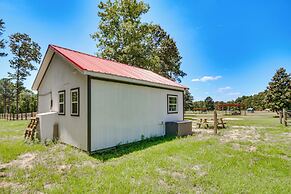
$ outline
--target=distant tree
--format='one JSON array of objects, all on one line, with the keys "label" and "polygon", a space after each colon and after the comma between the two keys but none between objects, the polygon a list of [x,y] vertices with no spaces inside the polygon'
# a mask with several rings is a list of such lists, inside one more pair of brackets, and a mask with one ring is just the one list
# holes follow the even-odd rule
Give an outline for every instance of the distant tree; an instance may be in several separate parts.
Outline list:
[{"label": "distant tree", "polygon": [[205,102],[203,101],[194,101],[193,104],[193,108],[205,108]]},{"label": "distant tree", "polygon": [[[5,24],[3,20],[4,19],[0,19],[0,38],[1,38],[5,29],[5,25],[4,27]],[[0,39],[0,50],[4,49],[5,47],[6,42],[5,39]],[[7,56],[7,53],[3,52],[0,52],[0,57]]]},{"label": "distant tree", "polygon": [[2,106],[3,106],[2,109],[4,113],[10,112],[11,108],[10,109],[12,101],[13,103],[14,93],[14,88],[15,90],[14,84],[9,80],[11,79],[6,78],[2,78],[0,81],[0,94]]},{"label": "distant tree", "polygon": [[36,110],[36,103],[37,97],[36,99],[36,94],[34,94],[31,90],[25,89],[20,93],[19,108],[20,112],[35,112]]},{"label": "distant tree", "polygon": [[266,91],[262,92],[258,92],[260,93],[256,94],[249,96],[244,96],[238,97],[235,101],[235,103],[237,103],[241,104],[244,108],[248,108],[251,107],[255,109],[256,110],[264,110],[266,107],[265,97],[266,95]]},{"label": "distant tree", "polygon": [[284,68],[279,68],[273,77],[267,88],[267,90],[265,100],[267,104],[268,107],[277,112],[281,112],[283,108],[291,108],[291,78],[290,74],[288,74]]},{"label": "distant tree", "polygon": [[98,31],[91,35],[92,38],[97,41],[96,45],[98,49],[97,55],[104,58],[120,62],[150,70],[155,72],[170,79],[180,81],[180,77],[187,75],[180,69],[181,61],[181,57],[175,42],[159,25],[144,23],[140,20],[142,15],[148,12],[150,6],[142,1],[132,0],[115,0],[113,1],[109,0],[104,3],[101,1],[98,6],[99,8],[98,16],[101,18],[98,27]]},{"label": "distant tree", "polygon": [[190,89],[186,89],[184,93],[184,110],[192,110],[193,106],[193,99],[194,99],[189,90]]},{"label": "distant tree", "polygon": [[204,101],[205,102],[205,106],[207,109],[208,110],[214,110],[215,106],[214,107],[215,104],[213,100],[209,95]]},{"label": "distant tree", "polygon": [[28,34],[15,33],[9,37],[10,39],[10,43],[9,45],[11,52],[14,56],[12,60],[9,60],[10,64],[10,66],[14,71],[13,73],[9,72],[9,76],[13,79],[15,80],[16,100],[16,108],[17,118],[18,120],[19,106],[19,96],[21,92],[23,89],[23,81],[27,78],[25,77],[30,76],[30,71],[36,70],[36,68],[33,64],[32,62],[39,63],[41,58],[40,47],[36,42],[32,41]]}]

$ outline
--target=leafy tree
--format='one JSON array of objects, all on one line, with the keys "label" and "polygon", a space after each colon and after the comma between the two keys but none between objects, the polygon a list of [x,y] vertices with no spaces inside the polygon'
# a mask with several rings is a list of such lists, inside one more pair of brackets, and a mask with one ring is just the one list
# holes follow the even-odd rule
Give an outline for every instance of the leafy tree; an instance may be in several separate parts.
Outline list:
[{"label": "leafy tree", "polygon": [[[5,26],[5,24],[3,20],[4,19],[0,19],[0,38],[2,36],[5,28],[4,24]],[[4,49],[5,47],[6,41],[4,39],[0,39],[0,49]],[[0,52],[0,57],[7,56],[7,53],[4,52]]]},{"label": "leafy tree", "polygon": [[6,78],[2,78],[0,81],[0,95],[1,99],[2,109],[4,113],[10,112],[11,108],[10,108],[12,101],[13,103],[14,93],[14,88],[15,88],[13,83],[12,83],[10,79]]},{"label": "leafy tree", "polygon": [[205,106],[207,109],[208,110],[214,110],[215,106],[213,105],[215,105],[213,99],[209,96],[203,101],[205,102]]},{"label": "leafy tree", "polygon": [[37,95],[32,92],[31,90],[25,89],[21,92],[20,96],[19,107],[20,112],[35,112],[36,110]]},{"label": "leafy tree", "polygon": [[205,108],[205,102],[203,101],[194,101],[193,104],[193,108]]},{"label": "leafy tree", "polygon": [[235,103],[239,103],[243,105],[246,108],[252,107],[253,108],[256,110],[264,110],[266,107],[265,99],[266,93],[266,91],[262,92],[258,92],[260,93],[256,94],[249,96],[244,96],[238,97],[235,101]]},{"label": "leafy tree", "polygon": [[[10,43],[9,45],[11,52],[14,56],[12,60],[9,60],[10,64],[10,66],[14,71],[13,73],[9,72],[9,76],[13,79],[15,80],[16,100],[16,112],[18,115],[19,111],[19,96],[21,92],[23,89],[23,81],[27,78],[25,77],[30,76],[30,71],[36,70],[36,68],[33,64],[32,62],[40,63],[41,55],[40,51],[40,47],[36,42],[32,41],[28,34],[15,33],[9,37],[10,39]],[[17,114],[17,118],[18,120],[18,116]]]},{"label": "leafy tree", "polygon": [[273,77],[267,88],[267,91],[265,99],[267,103],[267,106],[273,110],[274,111],[278,112],[282,111],[283,108],[291,108],[291,78],[290,74],[288,74],[284,68],[279,68]]},{"label": "leafy tree", "polygon": [[186,89],[184,93],[184,109],[187,110],[192,110],[193,106],[193,97],[190,92],[189,89]]},{"label": "leafy tree", "polygon": [[91,35],[92,38],[97,41],[98,56],[108,59],[113,60],[153,71],[161,75],[174,80],[181,81],[180,78],[186,75],[183,71],[180,70],[181,61],[181,57],[175,42],[159,25],[144,23],[141,20],[141,16],[149,11],[149,5],[142,1],[132,0],[125,0],[121,1],[117,0],[113,1],[109,0],[106,2],[100,2],[98,6],[99,10],[98,15],[100,19],[97,32]]}]

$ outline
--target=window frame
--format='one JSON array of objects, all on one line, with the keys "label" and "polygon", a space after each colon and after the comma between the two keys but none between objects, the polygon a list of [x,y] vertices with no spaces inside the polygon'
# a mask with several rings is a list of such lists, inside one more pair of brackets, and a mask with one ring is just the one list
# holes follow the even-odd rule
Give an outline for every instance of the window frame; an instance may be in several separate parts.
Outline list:
[{"label": "window frame", "polygon": [[[178,112],[178,95],[171,94],[167,94],[167,113],[170,114],[177,114]],[[175,103],[176,107],[176,111],[170,111],[169,109],[170,105],[174,105],[175,104],[170,104],[169,100],[170,102],[170,97],[175,97],[176,99],[176,105]]]},{"label": "window frame", "polygon": [[[72,88],[70,91],[70,110],[71,116],[80,116],[80,88],[78,87],[76,88]],[[72,94],[73,92],[77,92],[77,98],[78,98],[76,102],[73,102],[72,99]],[[76,113],[71,112],[73,111],[73,103],[77,103],[77,113]]]},{"label": "window frame", "polygon": [[[66,113],[66,91],[64,90],[60,90],[62,91],[58,91],[58,115],[65,115]],[[63,112],[60,112],[60,103],[61,105],[60,100],[60,94],[63,94]]]}]

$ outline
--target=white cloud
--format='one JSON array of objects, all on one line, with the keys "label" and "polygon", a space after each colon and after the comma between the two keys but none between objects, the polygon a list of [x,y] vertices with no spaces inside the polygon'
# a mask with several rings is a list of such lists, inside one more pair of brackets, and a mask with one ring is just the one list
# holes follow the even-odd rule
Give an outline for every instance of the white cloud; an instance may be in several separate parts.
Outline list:
[{"label": "white cloud", "polygon": [[195,78],[191,80],[194,82],[204,82],[217,80],[223,77],[221,76],[204,76],[200,78]]},{"label": "white cloud", "polygon": [[232,89],[230,86],[225,86],[227,87],[218,88],[218,92],[222,93]]}]

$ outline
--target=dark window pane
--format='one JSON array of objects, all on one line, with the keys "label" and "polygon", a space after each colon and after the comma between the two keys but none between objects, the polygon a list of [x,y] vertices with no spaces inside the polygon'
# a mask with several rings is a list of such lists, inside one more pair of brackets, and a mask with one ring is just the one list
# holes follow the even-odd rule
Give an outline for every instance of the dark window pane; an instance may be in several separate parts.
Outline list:
[{"label": "dark window pane", "polygon": [[78,104],[76,103],[72,103],[72,112],[73,114],[77,114],[78,112]]},{"label": "dark window pane", "polygon": [[72,91],[72,101],[75,102],[78,100],[78,92],[74,91],[73,93]]},{"label": "dark window pane", "polygon": [[169,105],[169,111],[177,111],[177,106],[175,105]]},{"label": "dark window pane", "polygon": [[64,102],[64,94],[62,93],[63,94],[59,94],[59,102]]},{"label": "dark window pane", "polygon": [[59,109],[59,113],[64,113],[64,104],[60,104]]},{"label": "dark window pane", "polygon": [[169,97],[169,103],[172,104],[176,104],[177,102],[177,98],[175,97]]}]

